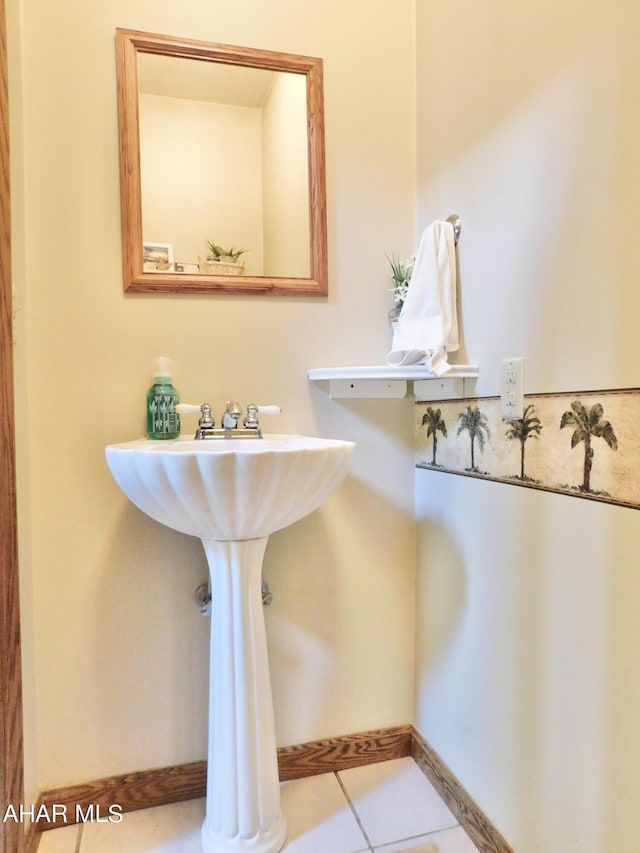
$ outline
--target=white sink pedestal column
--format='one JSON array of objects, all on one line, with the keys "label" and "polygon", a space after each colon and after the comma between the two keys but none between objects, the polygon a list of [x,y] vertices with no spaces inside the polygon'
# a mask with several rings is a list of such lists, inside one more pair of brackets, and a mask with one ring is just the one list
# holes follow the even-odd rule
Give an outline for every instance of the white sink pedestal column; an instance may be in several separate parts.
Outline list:
[{"label": "white sink pedestal column", "polygon": [[254,539],[221,541],[202,540],[209,565],[212,603],[209,702],[209,735],[206,814],[201,833],[202,850],[206,853],[225,853],[247,851],[254,853],[278,853],[286,841],[286,824],[280,808],[280,794],[273,708],[262,598],[262,564],[268,537]]}]

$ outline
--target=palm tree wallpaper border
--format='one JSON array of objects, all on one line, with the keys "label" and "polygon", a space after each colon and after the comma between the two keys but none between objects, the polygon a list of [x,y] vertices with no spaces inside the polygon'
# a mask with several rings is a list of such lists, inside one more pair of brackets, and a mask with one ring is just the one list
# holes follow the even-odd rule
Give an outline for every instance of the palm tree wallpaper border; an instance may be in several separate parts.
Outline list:
[{"label": "palm tree wallpaper border", "polygon": [[526,395],[522,420],[504,420],[501,416],[500,397],[491,397],[416,403],[416,467],[487,479],[640,509],[640,389],[610,391]]}]

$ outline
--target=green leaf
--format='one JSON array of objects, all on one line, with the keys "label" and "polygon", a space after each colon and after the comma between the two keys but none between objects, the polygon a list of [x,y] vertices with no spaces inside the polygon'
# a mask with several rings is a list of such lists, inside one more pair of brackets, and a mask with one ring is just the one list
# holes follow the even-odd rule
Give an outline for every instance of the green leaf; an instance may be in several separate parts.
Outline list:
[{"label": "green leaf", "polygon": [[602,417],[604,411],[603,406],[599,403],[594,404],[589,413],[589,424],[591,427],[595,426]]},{"label": "green leaf", "polygon": [[575,448],[579,443],[585,440],[585,433],[581,430],[575,430],[571,438],[571,449]]}]

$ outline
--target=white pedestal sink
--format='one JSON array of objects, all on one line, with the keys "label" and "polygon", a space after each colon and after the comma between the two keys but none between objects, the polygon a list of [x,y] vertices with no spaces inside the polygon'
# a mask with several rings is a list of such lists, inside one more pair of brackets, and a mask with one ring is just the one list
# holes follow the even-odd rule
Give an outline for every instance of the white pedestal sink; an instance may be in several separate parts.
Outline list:
[{"label": "white pedestal sink", "polygon": [[268,435],[261,439],[151,441],[142,439],[105,448],[110,471],[126,496],[144,513],[172,528],[202,539],[209,566],[212,596],[207,803],[201,838],[204,853],[236,852],[277,853],[286,840],[286,824],[281,810],[273,709],[261,591],[262,561],[269,535],[315,510],[346,476],[354,443],[292,435]]}]

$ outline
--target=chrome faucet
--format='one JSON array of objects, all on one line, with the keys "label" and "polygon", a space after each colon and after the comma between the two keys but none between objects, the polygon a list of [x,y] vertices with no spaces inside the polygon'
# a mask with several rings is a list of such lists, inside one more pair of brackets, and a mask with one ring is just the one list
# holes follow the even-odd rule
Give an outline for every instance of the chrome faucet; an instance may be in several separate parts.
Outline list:
[{"label": "chrome faucet", "polygon": [[225,411],[222,416],[221,421],[221,426],[226,429],[237,429],[239,419],[242,415],[242,410],[240,404],[235,401],[227,401]]},{"label": "chrome faucet", "polygon": [[280,406],[258,406],[254,404],[248,404],[245,418],[243,422],[243,428],[238,428],[238,423],[242,415],[242,407],[235,401],[227,401],[225,410],[221,419],[221,427],[216,429],[214,420],[211,414],[211,406],[206,403],[199,406],[190,404],[178,404],[175,409],[180,415],[200,411],[200,417],[194,439],[199,440],[212,439],[255,438],[259,439],[263,438],[257,414],[264,414],[273,415],[281,413]]}]

